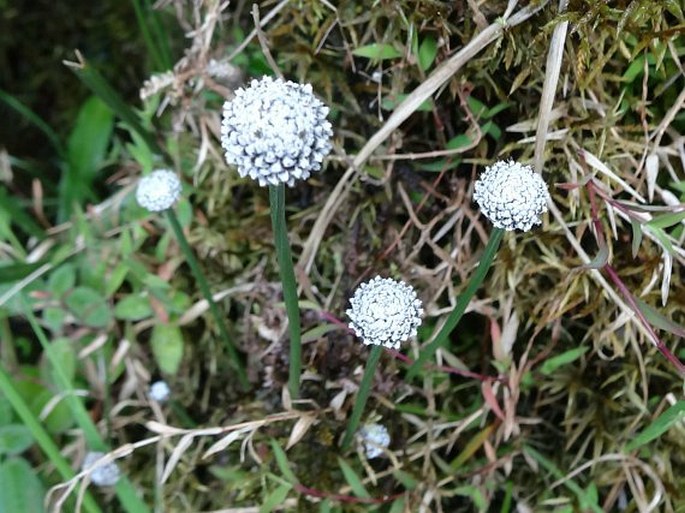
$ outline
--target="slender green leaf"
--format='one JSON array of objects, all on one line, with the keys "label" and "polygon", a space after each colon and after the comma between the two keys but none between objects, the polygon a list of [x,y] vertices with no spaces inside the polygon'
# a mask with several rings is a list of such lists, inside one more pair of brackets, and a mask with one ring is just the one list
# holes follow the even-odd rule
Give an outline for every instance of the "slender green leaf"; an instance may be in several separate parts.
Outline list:
[{"label": "slender green leaf", "polygon": [[398,58],[402,56],[402,52],[396,49],[393,45],[384,43],[375,43],[359,47],[353,50],[352,54],[356,56],[363,57],[376,61]]},{"label": "slender green leaf", "polygon": [[680,400],[670,407],[655,419],[651,424],[628,443],[625,448],[625,452],[630,452],[645,444],[649,443],[662,435],[676,423],[685,419],[685,400]]},{"label": "slender green leaf", "polygon": [[64,150],[59,137],[55,131],[38,115],[16,98],[5,91],[0,89],[0,101],[2,101],[11,108],[44,133],[54,148],[60,156],[64,155]]},{"label": "slender green leaf", "polygon": [[297,484],[298,480],[290,467],[287,455],[280,446],[274,439],[271,439],[270,442],[277,464],[280,470],[283,477],[293,485]]},{"label": "slender green leaf", "polygon": [[346,461],[339,457],[338,458],[338,463],[342,470],[345,479],[351,488],[355,496],[362,498],[372,498],[364,486],[361,479],[358,475]]},{"label": "slender green leaf", "polygon": [[292,488],[291,484],[281,484],[267,496],[260,508],[258,513],[269,513],[278,507],[283,505],[286,499],[288,494]]},{"label": "slender green leaf", "polygon": [[673,321],[662,314],[656,309],[639,298],[634,296],[632,297],[640,311],[651,325],[661,330],[663,330],[681,337],[685,337],[685,327]]},{"label": "slender green leaf", "polygon": [[566,351],[558,355],[547,359],[543,364],[539,370],[544,374],[549,375],[556,371],[557,369],[578,359],[587,352],[588,348],[589,347],[583,346]]},{"label": "slender green leaf", "polygon": [[[596,501],[592,502],[591,493],[589,496],[573,479],[563,479],[563,485],[575,494],[579,502],[584,505],[584,511],[592,511],[596,513],[603,513],[603,510]],[[560,479],[565,478],[566,472],[561,471],[553,462],[545,457],[536,450],[529,446],[524,446],[524,451],[535,460],[549,473],[556,479]]]},{"label": "slender green leaf", "polygon": [[677,212],[671,212],[654,216],[651,220],[646,223],[649,227],[666,228],[673,226],[682,222],[685,218],[685,210]]}]

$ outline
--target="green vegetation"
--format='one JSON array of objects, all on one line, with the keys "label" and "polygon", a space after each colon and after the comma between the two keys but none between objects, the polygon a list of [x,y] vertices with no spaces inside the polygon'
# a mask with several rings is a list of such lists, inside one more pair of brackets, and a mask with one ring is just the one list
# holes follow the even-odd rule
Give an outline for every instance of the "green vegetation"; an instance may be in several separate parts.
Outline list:
[{"label": "green vegetation", "polygon": [[[366,512],[437,511],[685,511],[685,170],[682,157],[685,128],[684,17],[682,2],[572,0],[560,11],[556,1],[490,2],[393,1],[364,2],[260,1],[258,18],[242,2],[103,2],[78,15],[57,4],[49,21],[26,2],[0,2],[0,29],[13,23],[22,31],[0,30],[4,72],[0,84],[0,110],[5,118],[0,149],[0,512],[217,511],[248,507],[268,511]],[[291,80],[309,83],[330,109],[334,148],[320,172],[292,188],[262,188],[225,164],[219,139],[222,105],[246,79],[276,72]],[[377,274],[404,280],[416,289],[426,311],[417,337],[397,352],[362,345],[347,328],[345,311],[355,286]],[[472,201],[474,182],[485,166],[503,158],[532,164],[549,185],[552,201],[541,225],[525,233],[495,230]],[[151,215],[134,201],[137,179],[157,168],[173,169],[183,180],[183,195],[166,215]],[[88,485],[80,465],[87,451],[106,451],[121,469],[122,479],[111,489]],[[385,424],[392,440],[382,457],[368,460],[354,437],[358,424]],[[146,388],[160,378],[173,390],[169,403],[151,401]]]}]

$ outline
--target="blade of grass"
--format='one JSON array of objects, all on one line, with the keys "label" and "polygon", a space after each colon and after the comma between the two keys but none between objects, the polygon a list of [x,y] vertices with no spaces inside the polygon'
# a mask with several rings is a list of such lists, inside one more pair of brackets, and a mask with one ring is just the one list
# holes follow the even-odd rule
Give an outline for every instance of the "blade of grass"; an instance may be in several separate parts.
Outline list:
[{"label": "blade of grass", "polygon": [[[107,445],[102,439],[83,404],[73,392],[73,387],[69,379],[60,365],[60,361],[53,352],[50,342],[34,314],[26,297],[22,295],[24,313],[50,362],[55,380],[70,408],[71,412],[80,428],[83,432],[90,449],[105,452],[109,452]],[[123,473],[115,488],[118,498],[127,513],[150,513],[147,507],[141,500],[126,476]]]},{"label": "blade of grass", "polygon": [[352,440],[357,429],[367,401],[369,396],[374,374],[384,346],[374,345],[371,350],[365,367],[364,374],[362,378],[353,409],[341,446],[343,451],[347,450]]},{"label": "blade of grass", "polygon": [[59,156],[63,157],[65,152],[59,137],[55,131],[41,118],[28,107],[11,95],[5,91],[0,89],[0,100],[14,110],[28,121],[39,129],[48,139]]},{"label": "blade of grass", "polygon": [[196,280],[202,294],[209,304],[210,311],[215,320],[221,338],[228,351],[232,365],[236,371],[241,386],[246,390],[250,388],[246,372],[233,342],[229,334],[216,302],[214,300],[207,281],[192,250],[189,245],[178,219],[173,209],[167,209],[165,213],[188,264]]},{"label": "blade of grass", "polygon": [[504,233],[503,229],[495,228],[492,233],[481,258],[478,267],[468,283],[466,288],[462,295],[458,298],[456,306],[449,316],[439,333],[435,336],[434,340],[421,350],[419,356],[409,370],[406,376],[408,382],[415,377],[426,362],[434,355],[438,348],[445,344],[449,336],[463,315],[469,303],[484,280],[497,252]]},{"label": "blade of grass", "polygon": [[[596,513],[603,513],[602,509],[576,482],[570,479],[564,479],[563,485],[576,495],[581,507],[589,509]],[[551,461],[530,446],[524,446],[524,451],[541,465],[546,471],[557,479],[563,479],[565,474]]]},{"label": "blade of grass", "polygon": [[98,71],[84,59],[78,50],[76,54],[78,62],[68,61],[62,61],[88,88],[108,105],[116,114],[123,121],[143,139],[150,149],[161,155],[165,155],[165,153],[152,134],[142,126],[141,121],[138,116],[121,97],[116,91]]},{"label": "blade of grass", "polygon": [[[11,377],[0,361],[0,391],[5,398],[9,401],[12,407],[22,422],[30,431],[34,439],[57,470],[64,481],[67,481],[73,478],[75,474],[67,460],[61,454],[59,449],[21,396],[14,387]],[[102,513],[90,492],[86,492],[83,502],[86,511],[90,513]]]},{"label": "blade of grass", "polygon": [[154,68],[159,71],[165,71],[171,69],[172,65],[169,48],[162,29],[159,24],[158,15],[151,7],[148,1],[132,0],[132,2],[139,28],[148,51],[153,61]]},{"label": "blade of grass", "polygon": [[269,186],[269,193],[271,217],[277,253],[277,257],[283,290],[284,301],[289,324],[290,342],[290,355],[288,388],[292,399],[297,399],[299,394],[301,367],[301,332],[297,285],[295,277],[286,224],[285,213],[285,187],[283,183],[277,186]]}]

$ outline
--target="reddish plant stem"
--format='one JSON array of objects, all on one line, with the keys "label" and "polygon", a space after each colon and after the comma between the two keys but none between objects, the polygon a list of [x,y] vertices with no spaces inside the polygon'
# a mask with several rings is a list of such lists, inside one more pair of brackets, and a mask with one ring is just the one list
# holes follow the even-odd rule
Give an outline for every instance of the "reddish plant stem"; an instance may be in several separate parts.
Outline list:
[{"label": "reddish plant stem", "polygon": [[297,492],[313,497],[320,498],[326,498],[345,503],[374,504],[382,504],[390,502],[405,495],[405,493],[400,493],[380,498],[364,498],[348,495],[330,493],[307,487],[299,483],[295,483],[294,488]]},{"label": "reddish plant stem", "polygon": [[[613,283],[620,292],[626,302],[637,316],[640,322],[646,330],[652,342],[663,356],[676,368],[681,375],[685,376],[685,366],[668,348],[659,337],[652,326],[646,318],[637,303],[634,297],[628,288],[611,265],[607,262],[602,266],[602,270],[607,274]],[[599,193],[605,201],[609,201],[594,185],[590,179],[586,186],[589,195],[592,221],[599,247],[606,245],[606,239],[602,224],[601,224],[596,203],[596,193]],[[611,204],[616,206],[612,199]]]}]

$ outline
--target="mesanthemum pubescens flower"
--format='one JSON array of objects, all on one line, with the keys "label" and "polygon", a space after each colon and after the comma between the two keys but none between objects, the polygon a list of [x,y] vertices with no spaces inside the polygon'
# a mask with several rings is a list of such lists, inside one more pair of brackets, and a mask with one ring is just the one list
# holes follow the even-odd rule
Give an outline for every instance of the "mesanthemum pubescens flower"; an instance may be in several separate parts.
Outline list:
[{"label": "mesanthemum pubescens flower", "polygon": [[331,150],[332,127],[326,118],[329,108],[315,97],[309,84],[304,85],[265,76],[260,80],[252,80],[249,87],[236,90],[236,97],[224,103],[221,131],[221,141],[227,163],[236,166],[241,177],[248,176],[257,181],[260,186],[275,185],[282,183],[293,186],[296,181],[307,179],[311,173],[320,170],[324,158]]},{"label": "mesanthemum pubescens flower", "polygon": [[384,425],[376,423],[372,423],[364,426],[359,430],[359,437],[367,459],[373,459],[383,455],[383,449],[386,449],[390,444],[390,436],[388,430]]},{"label": "mesanthemum pubescens flower", "polygon": [[350,301],[351,308],[346,312],[351,321],[349,326],[362,341],[365,345],[380,345],[393,349],[398,349],[401,343],[416,335],[423,314],[422,303],[411,286],[404,282],[378,276],[369,281],[361,284],[356,290]]},{"label": "mesanthemum pubescens flower", "polygon": [[517,229],[524,231],[530,230],[533,226],[541,223],[540,216],[547,211],[548,188],[542,177],[529,166],[512,161],[499,161],[486,168],[475,183],[473,198],[483,213],[492,223],[495,227],[510,231]]},{"label": "mesanthemum pubescens flower", "polygon": [[[118,481],[120,477],[120,471],[117,465],[113,462],[107,462],[93,469],[89,472],[89,477],[92,483],[98,486],[114,486]],[[104,452],[88,452],[85,457],[82,464],[82,470],[87,470],[99,460],[105,456]]]},{"label": "mesanthemum pubescens flower", "polygon": [[167,170],[156,170],[148,175],[141,178],[138,184],[136,192],[136,200],[142,207],[152,212],[159,212],[169,209],[178,199],[181,193],[181,183],[179,178],[173,171]]}]

